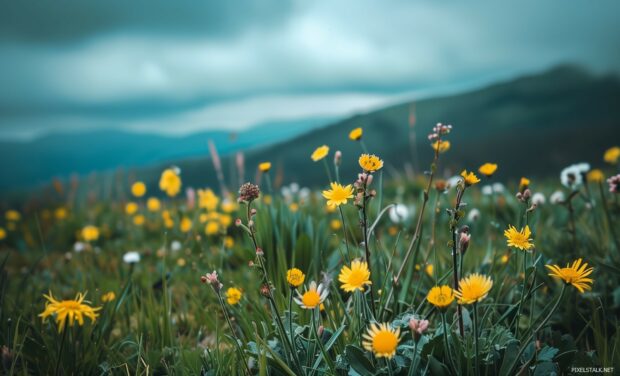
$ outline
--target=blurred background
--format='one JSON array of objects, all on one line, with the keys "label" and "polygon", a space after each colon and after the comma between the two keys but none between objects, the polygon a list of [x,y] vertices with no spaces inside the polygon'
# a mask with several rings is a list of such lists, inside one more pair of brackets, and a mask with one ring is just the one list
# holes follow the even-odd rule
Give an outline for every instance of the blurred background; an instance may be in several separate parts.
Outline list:
[{"label": "blurred background", "polygon": [[180,166],[184,184],[203,186],[217,184],[212,158],[219,154],[226,181],[232,187],[255,176],[257,163],[271,161],[275,185],[295,181],[311,186],[323,185],[323,166],[311,168],[310,153],[323,143],[344,153],[344,173],[352,179],[360,146],[346,137],[352,128],[363,127],[366,146],[385,160],[389,176],[420,174],[431,156],[426,136],[436,122],[453,124],[452,149],[446,155],[446,166],[476,166],[488,160],[500,164],[500,178],[557,175],[560,168],[575,162],[602,163],[602,151],[620,141],[620,48],[620,3],[614,0],[582,1],[445,2],[427,1],[297,1],[245,0],[236,2],[77,0],[55,1],[13,1],[0,4],[0,201],[10,201],[49,186],[52,181],[84,181],[102,189],[115,181],[140,179],[155,187],[162,169],[171,165]]}]

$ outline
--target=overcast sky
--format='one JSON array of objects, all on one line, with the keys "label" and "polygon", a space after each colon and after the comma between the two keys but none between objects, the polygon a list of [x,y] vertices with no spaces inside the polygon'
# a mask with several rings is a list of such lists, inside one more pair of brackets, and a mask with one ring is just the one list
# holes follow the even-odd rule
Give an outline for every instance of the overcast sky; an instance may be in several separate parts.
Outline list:
[{"label": "overcast sky", "polygon": [[184,134],[212,128],[237,130],[270,120],[342,116],[390,104],[405,98],[464,89],[525,73],[535,72],[565,62],[581,64],[598,73],[620,69],[620,0],[576,1],[400,1],[388,0],[314,1],[238,0],[234,1],[146,0],[19,0],[0,3],[0,138],[28,138],[54,131],[69,131],[100,128],[116,128],[133,131]]}]

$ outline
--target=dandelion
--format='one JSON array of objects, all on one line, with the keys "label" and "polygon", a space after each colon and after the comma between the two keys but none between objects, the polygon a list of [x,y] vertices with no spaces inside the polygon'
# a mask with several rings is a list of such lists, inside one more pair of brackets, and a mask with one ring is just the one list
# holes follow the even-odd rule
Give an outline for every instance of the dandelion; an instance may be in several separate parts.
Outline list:
[{"label": "dandelion", "polygon": [[297,293],[297,297],[294,298],[295,302],[302,308],[307,309],[313,309],[320,306],[324,302],[328,295],[329,291],[322,283],[317,285],[315,281],[311,281],[309,287],[303,294]]},{"label": "dandelion", "polygon": [[197,191],[198,195],[198,206],[209,211],[214,211],[219,203],[220,199],[211,189],[206,189],[204,190],[200,189]]},{"label": "dandelion", "polygon": [[504,231],[504,235],[507,239],[507,245],[510,247],[514,247],[524,251],[530,251],[534,246],[530,237],[531,233],[530,229],[528,225],[527,226],[519,231],[513,226],[509,226],[509,228]]},{"label": "dandelion", "polygon": [[354,191],[352,185],[344,186],[335,182],[330,183],[331,189],[329,190],[324,190],[322,193],[323,197],[328,200],[326,204],[330,207],[335,208],[342,204],[346,204],[348,199],[352,199]]},{"label": "dandelion", "polygon": [[359,158],[359,164],[361,168],[365,171],[370,172],[375,172],[383,167],[383,162],[380,158],[375,155],[367,154],[362,154]]},{"label": "dandelion", "polygon": [[159,211],[161,207],[161,203],[160,200],[154,197],[150,197],[147,201],[147,209],[151,212],[155,212]]},{"label": "dandelion", "polygon": [[269,162],[263,162],[258,165],[258,167],[259,171],[263,173],[268,173],[271,168],[271,163]]},{"label": "dandelion", "polygon": [[606,150],[603,158],[605,162],[613,165],[617,164],[619,159],[620,159],[620,148],[619,146],[615,146]]},{"label": "dandelion", "polygon": [[90,225],[84,227],[81,232],[82,237],[84,241],[88,242],[92,241],[96,241],[99,237],[99,229],[94,226]]},{"label": "dandelion", "polygon": [[591,290],[592,279],[587,277],[592,273],[593,269],[592,267],[588,268],[588,263],[583,263],[581,258],[575,261],[574,261],[572,265],[568,264],[563,268],[561,268],[557,265],[544,265],[552,272],[548,275],[554,278],[562,280],[568,285],[573,285],[581,294],[586,290]]},{"label": "dandelion", "polygon": [[549,201],[553,204],[560,204],[564,202],[565,200],[565,196],[563,192],[558,190],[558,191],[553,192],[550,196],[550,197]]},{"label": "dandelion", "polygon": [[68,213],[67,209],[63,207],[58,207],[60,208],[55,209],[54,213],[54,217],[58,220],[63,220],[67,218],[68,214]]},{"label": "dandelion", "polygon": [[526,178],[527,177],[523,177],[520,179],[519,186],[519,192],[522,192],[529,187],[530,183],[530,179]]},{"label": "dandelion", "polygon": [[0,227],[0,240],[2,240],[6,238],[7,234],[6,235],[6,230],[4,228]]},{"label": "dandelion", "polygon": [[468,212],[467,219],[468,222],[475,222],[479,220],[481,216],[481,213],[479,209],[475,208],[473,208]]},{"label": "dandelion", "polygon": [[562,170],[560,175],[561,183],[566,187],[573,189],[575,189],[581,185],[587,172],[590,170],[590,165],[586,163],[578,163],[565,168]]},{"label": "dandelion", "polygon": [[443,309],[451,305],[455,298],[454,292],[452,288],[447,285],[441,286],[435,286],[428,292],[427,297],[428,302],[439,309]]},{"label": "dandelion", "polygon": [[330,228],[334,231],[340,230],[342,228],[342,224],[340,220],[336,219],[332,219],[330,222]]},{"label": "dandelion", "polygon": [[131,215],[135,214],[138,210],[138,204],[134,202],[128,202],[125,206],[125,212],[127,215]]},{"label": "dandelion", "polygon": [[361,126],[350,131],[349,135],[349,139],[354,141],[358,141],[362,138],[363,132],[363,128],[362,130]]},{"label": "dandelion", "polygon": [[315,162],[321,160],[327,156],[329,152],[329,147],[326,145],[322,145],[314,150],[314,151],[311,155],[311,159]]},{"label": "dandelion", "polygon": [[545,204],[546,200],[545,196],[543,193],[537,192],[532,195],[532,203],[537,206],[540,206]]},{"label": "dandelion", "polygon": [[592,182],[600,183],[600,182],[604,181],[605,177],[604,173],[599,169],[593,169],[586,175],[587,181]]},{"label": "dandelion", "polygon": [[180,223],[180,230],[184,233],[186,233],[190,231],[192,227],[193,224],[191,219],[187,217],[183,217],[183,218]]},{"label": "dandelion", "polygon": [[468,172],[467,170],[463,170],[460,175],[463,179],[464,183],[466,187],[474,185],[480,182],[480,179],[472,172]]},{"label": "dandelion", "polygon": [[225,295],[228,304],[230,305],[234,305],[238,304],[241,299],[242,295],[242,291],[240,289],[233,287],[231,287],[226,290]]},{"label": "dandelion", "polygon": [[488,294],[493,285],[493,282],[490,277],[475,273],[468,276],[460,280],[458,290],[453,292],[458,299],[458,304],[470,304],[482,301]]},{"label": "dandelion", "polygon": [[406,205],[401,204],[397,204],[389,209],[389,216],[390,220],[394,223],[401,223],[405,221],[409,218],[410,214],[410,212]]},{"label": "dandelion", "polygon": [[142,226],[145,222],[145,220],[146,220],[144,215],[136,215],[133,219],[133,221],[134,225],[138,226]]},{"label": "dandelion", "polygon": [[372,284],[370,277],[370,273],[367,262],[363,261],[355,260],[351,263],[351,267],[343,266],[339,275],[338,279],[341,283],[341,289],[347,292],[352,292],[356,290],[363,291],[365,286]]},{"label": "dandelion", "polygon": [[159,184],[160,189],[165,192],[168,196],[172,197],[176,196],[179,192],[182,184],[178,169],[174,168],[168,168],[162,172],[160,179]]},{"label": "dandelion", "polygon": [[140,254],[136,251],[132,251],[125,253],[123,256],[123,261],[128,264],[134,264],[139,262],[141,257],[140,258]]},{"label": "dandelion", "polygon": [[383,358],[391,359],[395,354],[399,342],[400,332],[400,328],[393,329],[388,323],[382,323],[377,325],[377,323],[372,323],[363,336],[364,339],[362,343],[363,346],[366,350],[371,352],[378,358],[385,357]]},{"label": "dandelion", "polygon": [[101,301],[104,302],[104,303],[113,301],[116,297],[115,293],[112,291],[111,291],[107,293],[103,295],[102,294]]},{"label": "dandelion", "polygon": [[146,186],[144,182],[139,181],[134,183],[131,187],[131,191],[133,196],[138,198],[144,196],[146,192]]},{"label": "dandelion", "polygon": [[498,167],[498,165],[496,164],[490,163],[486,163],[481,166],[480,166],[478,171],[483,175],[489,178],[495,173]]},{"label": "dandelion", "polygon": [[300,286],[304,282],[305,278],[304,274],[300,269],[296,268],[292,268],[287,271],[286,277],[287,281],[290,286],[295,288]]},{"label": "dandelion", "polygon": [[431,142],[431,147],[437,152],[441,154],[446,152],[450,149],[451,145],[450,141],[445,140],[438,140],[432,143]]},{"label": "dandelion", "polygon": [[210,223],[209,221],[205,227],[205,234],[209,236],[218,234],[220,231],[220,225],[218,222],[212,221]]},{"label": "dandelion", "polygon": [[54,315],[58,327],[58,331],[62,332],[68,320],[69,326],[73,326],[76,320],[81,327],[84,323],[84,315],[92,321],[93,323],[99,315],[95,312],[100,311],[101,307],[93,308],[84,300],[86,295],[79,292],[73,300],[64,300],[60,301],[55,299],[50,290],[49,295],[43,295],[47,300],[45,309],[42,313],[38,315],[45,322],[48,317]]}]

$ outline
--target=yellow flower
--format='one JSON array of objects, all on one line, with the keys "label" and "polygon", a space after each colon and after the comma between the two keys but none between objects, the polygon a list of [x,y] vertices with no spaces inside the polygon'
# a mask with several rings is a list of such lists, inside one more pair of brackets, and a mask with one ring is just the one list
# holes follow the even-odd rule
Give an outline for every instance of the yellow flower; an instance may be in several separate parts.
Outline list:
[{"label": "yellow flower", "polygon": [[338,219],[332,219],[330,222],[330,228],[334,231],[340,230],[342,226],[342,224],[340,220]]},{"label": "yellow flower", "polygon": [[332,207],[336,207],[347,203],[347,200],[353,198],[354,191],[352,185],[344,186],[335,182],[330,183],[331,189],[329,190],[324,190],[322,193],[323,197],[328,200],[327,202],[327,206]]},{"label": "yellow flower", "polygon": [[292,268],[287,271],[287,273],[286,277],[287,281],[291,287],[298,287],[303,283],[305,279],[305,275],[304,274],[300,269],[296,268]]},{"label": "yellow flower", "polygon": [[206,235],[215,235],[219,233],[220,231],[220,225],[218,222],[212,221],[210,223],[209,221],[205,227],[205,231]]},{"label": "yellow flower", "polygon": [[315,162],[316,162],[324,158],[328,155],[329,151],[329,147],[326,145],[322,145],[314,150],[314,151],[311,155],[311,159]]},{"label": "yellow flower", "polygon": [[604,161],[610,164],[617,164],[619,159],[620,159],[620,147],[618,146],[614,146],[605,151],[604,156]]},{"label": "yellow flower", "polygon": [[84,316],[90,318],[91,322],[94,322],[99,315],[95,312],[101,309],[102,307],[94,308],[89,305],[84,303],[85,294],[77,293],[75,300],[67,300],[59,301],[54,298],[50,291],[49,295],[42,295],[48,300],[46,303],[45,309],[42,313],[38,315],[44,322],[50,316],[55,315],[55,319],[58,325],[59,332],[62,332],[66,324],[67,318],[69,322],[69,326],[73,326],[76,320],[81,327],[84,322]]},{"label": "yellow flower", "polygon": [[182,257],[177,260],[177,265],[180,267],[184,267],[186,264],[186,260]]},{"label": "yellow flower", "polygon": [[434,268],[433,264],[429,264],[425,266],[425,271],[431,278],[433,275]]},{"label": "yellow flower", "polygon": [[503,265],[504,264],[508,263],[509,259],[509,255],[507,254],[505,254],[501,256],[500,261]]},{"label": "yellow flower", "polygon": [[131,191],[134,197],[141,197],[145,195],[146,191],[146,185],[142,182],[138,181],[133,184],[131,188]]},{"label": "yellow flower", "polygon": [[600,169],[594,169],[587,173],[587,181],[594,182],[601,182],[605,179],[605,175],[604,174]]},{"label": "yellow flower", "polygon": [[63,220],[67,218],[68,213],[67,209],[63,207],[58,207],[54,212],[54,217],[58,220]]},{"label": "yellow flower", "polygon": [[233,247],[235,243],[234,238],[230,236],[226,236],[224,240],[224,246],[229,249]]},{"label": "yellow flower", "polygon": [[164,218],[164,226],[169,229],[173,228],[174,226],[174,221],[170,218]]},{"label": "yellow flower", "polygon": [[18,221],[21,219],[21,215],[18,211],[14,210],[9,210],[5,213],[5,217],[7,221],[14,221],[12,222]]},{"label": "yellow flower", "polygon": [[392,329],[388,323],[382,323],[378,325],[376,323],[372,323],[371,325],[363,335],[364,340],[363,340],[362,345],[366,350],[374,353],[375,357],[380,358],[382,357],[390,359],[395,355],[397,346],[398,346],[400,334],[400,328]]},{"label": "yellow flower", "polygon": [[528,188],[530,184],[530,180],[528,178],[524,177],[523,176],[520,180],[519,187],[519,191],[521,191],[521,192]]},{"label": "yellow flower", "polygon": [[173,197],[177,195],[180,191],[182,183],[180,177],[175,169],[171,168],[164,170],[162,174],[159,182],[159,186],[161,190],[165,192],[168,196]]},{"label": "yellow flower", "polygon": [[230,226],[232,223],[232,218],[230,215],[224,214],[220,214],[219,218],[220,222],[221,225],[226,228]]},{"label": "yellow flower", "polygon": [[513,226],[509,226],[507,230],[504,231],[504,235],[507,239],[507,245],[510,247],[514,247],[524,251],[530,251],[534,246],[530,237],[531,233],[530,229],[528,225],[527,226],[519,231]]},{"label": "yellow flower", "polygon": [[229,287],[231,288],[228,288],[225,294],[227,300],[227,304],[234,305],[238,304],[241,299],[242,295],[242,291],[240,289],[233,287]]},{"label": "yellow flower", "polygon": [[493,285],[493,282],[490,277],[475,273],[468,276],[460,280],[458,291],[454,291],[454,293],[458,299],[458,304],[470,304],[482,301],[488,294]]},{"label": "yellow flower", "polygon": [[582,293],[586,290],[590,290],[593,282],[592,278],[585,278],[592,273],[593,269],[592,267],[588,268],[588,263],[583,263],[581,258],[575,261],[574,261],[572,265],[567,264],[566,268],[561,268],[557,265],[545,265],[551,272],[548,276],[562,280],[567,284],[571,284]]},{"label": "yellow flower", "polygon": [[259,172],[260,171],[264,173],[269,172],[269,171],[271,168],[271,163],[269,162],[263,162],[258,165]]},{"label": "yellow flower", "polygon": [[366,154],[362,154],[359,159],[359,164],[362,169],[368,172],[375,172],[383,167],[383,161],[378,157],[374,155]]},{"label": "yellow flower", "polygon": [[297,297],[294,298],[295,302],[302,308],[307,309],[313,309],[321,305],[325,300],[329,292],[330,291],[321,284],[317,285],[315,281],[311,281],[308,289],[303,294],[297,293]]},{"label": "yellow flower", "polygon": [[127,215],[131,215],[135,214],[138,210],[138,204],[134,202],[128,202],[125,206],[125,212]]},{"label": "yellow flower", "polygon": [[103,295],[102,294],[101,301],[104,302],[104,303],[113,301],[116,297],[115,293],[112,291],[111,291],[107,293]]},{"label": "yellow flower", "polygon": [[480,182],[480,179],[472,172],[467,172],[467,170],[463,170],[460,175],[462,176],[466,187],[474,185]]},{"label": "yellow flower", "polygon": [[490,177],[497,171],[498,165],[496,164],[490,163],[486,163],[479,167],[479,173],[485,176]]},{"label": "yellow flower", "polygon": [[183,217],[180,223],[180,230],[184,233],[186,233],[190,231],[192,227],[192,221],[191,219],[187,217]]},{"label": "yellow flower", "polygon": [[451,145],[449,141],[440,141],[438,140],[433,143],[431,143],[431,147],[436,151],[440,153],[444,153],[448,151],[450,149]]},{"label": "yellow flower", "polygon": [[347,292],[352,292],[356,290],[364,291],[365,285],[369,285],[372,284],[370,277],[370,272],[367,263],[364,261],[354,260],[352,263],[350,268],[346,265],[342,267],[341,271],[338,278],[341,283],[341,289]]},{"label": "yellow flower", "polygon": [[218,196],[210,189],[204,190],[200,189],[197,191],[198,195],[198,204],[200,208],[204,208],[208,211],[212,211],[216,209],[218,204],[220,200]]},{"label": "yellow flower", "polygon": [[261,199],[264,204],[266,205],[270,205],[272,203],[272,199],[271,195],[265,194],[267,195],[263,195]]},{"label": "yellow flower", "polygon": [[238,207],[237,204],[230,200],[226,199],[222,201],[221,208],[223,212],[227,213],[231,213],[237,210]]},{"label": "yellow flower", "polygon": [[90,226],[86,226],[82,229],[81,233],[83,240],[88,241],[86,242],[92,241],[96,241],[99,237],[99,230],[96,226],[88,225]]},{"label": "yellow flower", "polygon": [[150,197],[147,201],[147,206],[148,210],[152,212],[156,212],[160,210],[161,206],[161,204],[160,200],[154,197]]},{"label": "yellow flower", "polygon": [[289,206],[289,210],[293,213],[297,212],[299,209],[299,205],[296,203],[291,203]]},{"label": "yellow flower", "polygon": [[354,141],[358,141],[362,138],[363,132],[363,128],[362,130],[361,126],[350,131],[349,135],[349,139]]},{"label": "yellow flower", "polygon": [[134,217],[133,220],[134,225],[138,226],[142,226],[145,222],[145,216],[140,214]]},{"label": "yellow flower", "polygon": [[453,302],[455,298],[453,289],[446,285],[441,286],[435,286],[429,291],[427,295],[427,299],[430,303],[436,307],[441,309],[449,306]]},{"label": "yellow flower", "polygon": [[0,240],[1,240],[5,239],[7,234],[6,235],[6,230],[4,228],[0,227]]}]

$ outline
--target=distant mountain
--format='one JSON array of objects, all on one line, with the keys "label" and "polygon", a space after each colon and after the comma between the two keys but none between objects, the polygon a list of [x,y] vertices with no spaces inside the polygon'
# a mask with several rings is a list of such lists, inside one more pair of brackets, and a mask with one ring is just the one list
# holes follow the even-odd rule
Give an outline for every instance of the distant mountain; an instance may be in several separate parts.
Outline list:
[{"label": "distant mountain", "polygon": [[199,157],[209,155],[207,141],[211,138],[217,146],[219,152],[224,155],[255,146],[263,146],[283,141],[299,135],[319,126],[328,124],[331,119],[315,118],[309,119],[264,123],[238,133],[223,131],[209,131],[182,137],[169,137],[151,134],[131,133],[115,130],[60,134],[52,134],[27,142],[0,142],[0,167],[4,176],[0,181],[0,190],[24,186],[32,186],[46,182],[55,177],[66,177],[74,173],[83,175],[95,171],[109,170],[121,166],[133,168],[162,163],[168,161]]}]

